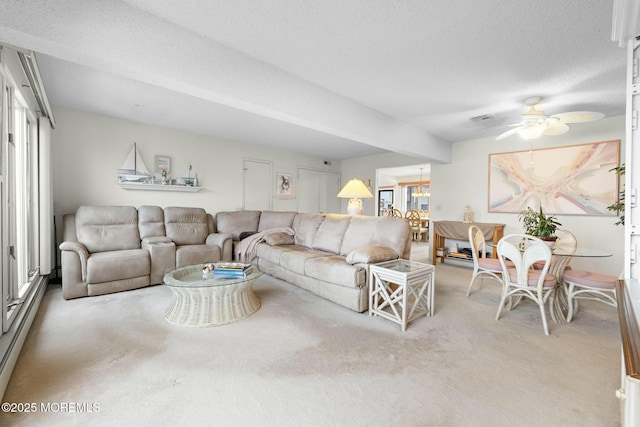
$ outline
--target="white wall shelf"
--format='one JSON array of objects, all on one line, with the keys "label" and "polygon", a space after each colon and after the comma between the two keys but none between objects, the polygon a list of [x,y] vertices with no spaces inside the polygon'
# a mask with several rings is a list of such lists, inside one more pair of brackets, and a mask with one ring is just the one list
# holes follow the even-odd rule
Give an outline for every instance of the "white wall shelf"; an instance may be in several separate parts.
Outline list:
[{"label": "white wall shelf", "polygon": [[196,192],[200,191],[203,187],[199,187],[180,185],[174,185],[152,184],[143,183],[135,182],[118,182],[117,184],[123,188],[129,190],[136,190],[159,191],[189,192]]}]

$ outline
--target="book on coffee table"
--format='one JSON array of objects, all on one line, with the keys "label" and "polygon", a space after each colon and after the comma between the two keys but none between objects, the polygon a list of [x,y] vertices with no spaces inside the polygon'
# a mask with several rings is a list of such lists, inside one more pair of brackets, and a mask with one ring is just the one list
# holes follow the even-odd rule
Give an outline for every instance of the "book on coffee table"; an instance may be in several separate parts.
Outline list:
[{"label": "book on coffee table", "polygon": [[213,277],[237,278],[241,278],[245,277],[248,273],[251,266],[250,264],[236,263],[216,263],[213,272]]}]

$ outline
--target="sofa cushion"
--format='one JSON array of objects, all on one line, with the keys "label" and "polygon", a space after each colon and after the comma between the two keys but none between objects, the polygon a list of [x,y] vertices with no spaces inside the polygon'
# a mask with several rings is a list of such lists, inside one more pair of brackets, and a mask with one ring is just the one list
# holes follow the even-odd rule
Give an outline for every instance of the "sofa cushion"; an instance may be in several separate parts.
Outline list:
[{"label": "sofa cushion", "polygon": [[233,240],[239,240],[240,233],[251,231],[258,231],[258,226],[261,214],[261,211],[228,211],[226,212],[218,212],[216,215],[216,224],[218,233],[226,233],[231,234]]},{"label": "sofa cushion", "polygon": [[293,235],[283,232],[272,232],[265,235],[264,238],[265,243],[272,246],[285,245],[292,245],[295,243],[295,239]]},{"label": "sofa cushion", "polygon": [[349,253],[346,258],[346,262],[349,264],[366,263],[375,263],[397,259],[400,255],[392,249],[380,246],[367,246],[355,250]]},{"label": "sofa cushion", "polygon": [[257,245],[257,249],[256,253],[258,258],[266,260],[276,265],[280,265],[280,259],[282,254],[286,252],[295,251],[300,249],[296,246],[288,245],[276,246],[272,246],[264,243],[260,243]]},{"label": "sofa cushion", "polygon": [[148,250],[138,249],[130,249],[128,250],[123,250],[94,253],[88,258],[87,267],[87,283],[100,283],[126,279],[130,279],[150,274],[150,256]]},{"label": "sofa cushion", "polygon": [[341,285],[346,287],[359,288],[366,284],[366,270],[360,266],[356,266],[346,263],[344,257],[334,255],[332,256],[319,257],[308,260],[305,265],[305,275],[322,281]]},{"label": "sofa cushion", "polygon": [[140,248],[140,237],[138,229],[138,215],[135,207],[127,206],[80,206],[75,215],[75,222],[77,241],[83,244],[87,249],[91,253]]},{"label": "sofa cushion", "polygon": [[277,228],[292,228],[293,221],[297,214],[296,212],[281,211],[263,211],[260,216],[259,225],[258,231],[262,231]]},{"label": "sofa cushion", "polygon": [[350,223],[352,216],[346,215],[328,214],[320,225],[315,235],[312,248],[338,254],[340,253],[343,238],[346,230]]},{"label": "sofa cushion", "polygon": [[209,233],[208,218],[205,210],[201,208],[179,207],[166,207],[164,210],[166,235],[177,245],[204,244],[205,240]]},{"label": "sofa cushion", "polygon": [[381,246],[391,248],[399,254],[403,254],[410,235],[410,229],[408,221],[402,218],[384,217],[376,217],[354,216],[351,221],[345,233],[340,251],[340,255],[346,256],[351,252],[365,246]]},{"label": "sofa cushion", "polygon": [[165,236],[164,212],[162,208],[158,206],[140,206],[138,209],[138,224],[140,236],[140,240],[148,237]]},{"label": "sofa cushion", "polygon": [[317,231],[325,216],[320,214],[314,214],[300,213],[302,214],[297,214],[293,222],[292,227],[295,233],[295,244],[301,246],[312,248],[314,239]]},{"label": "sofa cushion", "polygon": [[309,249],[297,246],[288,246],[288,248],[292,248],[295,250],[285,251],[282,252],[279,259],[280,265],[290,271],[304,275],[305,273],[305,264],[308,260],[319,257],[323,257],[331,255],[330,253]]}]

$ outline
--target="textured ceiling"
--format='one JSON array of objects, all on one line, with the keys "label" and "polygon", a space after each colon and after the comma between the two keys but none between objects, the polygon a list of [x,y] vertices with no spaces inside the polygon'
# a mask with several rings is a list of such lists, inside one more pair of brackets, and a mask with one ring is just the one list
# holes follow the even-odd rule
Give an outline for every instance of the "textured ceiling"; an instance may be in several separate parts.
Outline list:
[{"label": "textured ceiling", "polygon": [[[251,0],[130,0],[105,2],[96,0],[0,2],[0,41],[36,51],[51,104],[209,134],[240,141],[279,146],[327,158],[343,159],[391,151],[430,161],[450,161],[450,142],[498,135],[518,120],[524,97],[543,95],[542,109],[548,114],[579,110],[599,111],[608,116],[625,114],[625,50],[610,40],[613,0],[540,0],[533,2],[486,0],[481,2],[465,0],[274,0],[258,2]],[[469,118],[486,114],[495,117],[476,125]]]}]

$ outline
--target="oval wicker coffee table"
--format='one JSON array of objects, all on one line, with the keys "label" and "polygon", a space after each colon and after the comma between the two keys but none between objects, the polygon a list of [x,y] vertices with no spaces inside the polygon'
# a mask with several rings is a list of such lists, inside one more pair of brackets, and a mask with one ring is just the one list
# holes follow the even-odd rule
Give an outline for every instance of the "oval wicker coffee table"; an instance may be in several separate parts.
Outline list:
[{"label": "oval wicker coffee table", "polygon": [[164,277],[164,283],[172,289],[174,299],[172,304],[165,313],[165,319],[173,324],[185,326],[213,326],[222,325],[245,318],[257,311],[261,304],[252,287],[256,279],[263,274],[258,269],[252,266],[244,278],[218,278],[214,277],[203,279],[202,265],[183,267],[168,273]]}]

